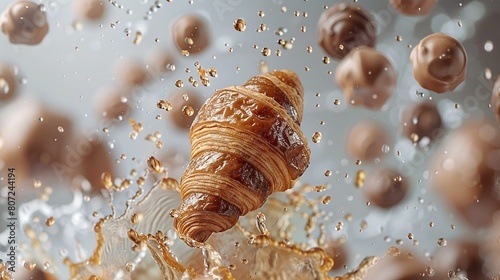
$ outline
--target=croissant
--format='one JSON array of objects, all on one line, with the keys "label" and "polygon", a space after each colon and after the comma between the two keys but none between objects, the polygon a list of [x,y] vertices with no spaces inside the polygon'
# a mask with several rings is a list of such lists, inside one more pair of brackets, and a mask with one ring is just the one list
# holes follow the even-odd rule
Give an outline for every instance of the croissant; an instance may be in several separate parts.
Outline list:
[{"label": "croissant", "polygon": [[289,189],[309,166],[310,152],[305,136],[300,128],[303,112],[303,87],[296,73],[289,70],[281,70],[253,77],[241,86],[233,86],[216,91],[204,104],[193,122],[190,130],[191,152],[191,160],[181,178],[180,189],[182,200],[174,215],[174,226],[181,237],[185,237],[204,243],[212,233],[221,232],[232,228],[241,216],[260,207],[272,193]]}]

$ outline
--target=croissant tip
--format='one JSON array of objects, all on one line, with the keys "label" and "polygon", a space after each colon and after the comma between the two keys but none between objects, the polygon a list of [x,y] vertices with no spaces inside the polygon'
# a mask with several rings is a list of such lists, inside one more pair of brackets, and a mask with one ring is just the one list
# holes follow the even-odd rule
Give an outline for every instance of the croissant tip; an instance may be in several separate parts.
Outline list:
[{"label": "croissant tip", "polygon": [[[193,241],[200,243],[205,243],[206,240],[210,237],[213,232],[211,230],[207,229],[195,229],[197,230],[192,230],[186,233],[184,234],[186,235],[180,234],[180,238],[184,240],[189,244]],[[174,221],[174,227],[179,233],[184,231],[184,229],[178,227],[177,221]]]},{"label": "croissant tip", "polygon": [[211,236],[212,232],[209,230],[202,230],[198,231],[191,236],[192,239],[196,241],[201,243],[205,243],[206,239],[207,241],[210,236]]}]

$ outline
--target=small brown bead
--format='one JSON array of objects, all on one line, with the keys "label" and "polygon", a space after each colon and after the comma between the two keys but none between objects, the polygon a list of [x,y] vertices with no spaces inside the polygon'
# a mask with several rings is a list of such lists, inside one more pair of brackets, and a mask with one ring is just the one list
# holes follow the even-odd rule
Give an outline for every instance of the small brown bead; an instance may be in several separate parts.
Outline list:
[{"label": "small brown bead", "polygon": [[401,202],[405,197],[408,190],[408,186],[406,178],[403,178],[397,171],[387,168],[378,168],[369,173],[363,187],[363,192],[366,200],[376,206],[383,208],[390,208]]},{"label": "small brown bead", "polygon": [[376,42],[376,32],[375,23],[370,14],[357,5],[350,5],[343,3],[339,3],[324,11],[320,17],[318,22],[317,33],[318,43],[328,55],[335,59],[339,60],[343,58],[353,49],[360,46],[374,47]]},{"label": "small brown bead", "polygon": [[336,82],[342,90],[344,95],[344,99],[352,106],[363,106],[369,109],[376,110],[380,109],[385,103],[388,98],[392,95],[395,88],[397,78],[395,70],[389,60],[381,53],[373,49],[366,47],[360,47],[350,52],[341,62],[336,69],[335,76]]},{"label": "small brown bead", "polygon": [[423,88],[439,93],[449,92],[454,90],[457,86],[465,80],[467,61],[467,54],[462,44],[454,38],[442,33],[434,33],[421,40],[419,44],[415,46],[410,55],[410,60],[413,66],[413,75],[416,80]]},{"label": "small brown bead", "polygon": [[427,102],[423,102],[421,103],[415,104],[405,109],[402,116],[402,132],[403,136],[417,143],[425,137],[426,137],[430,140],[434,140],[438,137],[442,130],[442,120],[437,107],[433,103]]},{"label": "small brown bead", "polygon": [[352,127],[348,134],[346,142],[347,147],[347,151],[351,156],[353,158],[357,160],[372,160],[378,157],[382,157],[384,154],[382,150],[384,145],[389,145],[388,133],[377,123],[367,121],[359,123]]},{"label": "small brown bead", "polygon": [[45,12],[42,12],[37,4],[32,1],[13,1],[0,16],[0,28],[4,34],[8,37],[10,42],[14,44],[18,44],[35,45],[40,43],[44,38],[48,32],[48,24]]}]

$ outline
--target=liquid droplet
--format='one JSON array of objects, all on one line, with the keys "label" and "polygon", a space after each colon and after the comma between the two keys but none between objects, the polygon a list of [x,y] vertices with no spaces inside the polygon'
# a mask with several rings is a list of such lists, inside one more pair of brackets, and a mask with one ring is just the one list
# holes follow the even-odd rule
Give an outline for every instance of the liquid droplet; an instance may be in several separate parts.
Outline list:
[{"label": "liquid droplet", "polygon": [[447,240],[443,238],[439,238],[437,242],[440,247],[443,247],[447,245]]},{"label": "liquid droplet", "polygon": [[484,48],[486,52],[490,52],[492,51],[494,46],[493,43],[494,42],[492,42],[488,40],[488,41],[485,42],[484,47]]},{"label": "liquid droplet", "polygon": [[358,170],[355,176],[355,185],[358,189],[359,188],[363,187],[365,181],[366,175],[364,170]]},{"label": "liquid droplet", "polygon": [[392,246],[388,248],[387,253],[388,255],[393,256],[397,256],[401,253],[400,249],[394,246]]},{"label": "liquid droplet", "polygon": [[53,217],[49,217],[46,221],[45,223],[47,227],[50,227],[54,225],[55,223],[55,218]]},{"label": "liquid droplet", "polygon": [[193,116],[194,112],[194,109],[190,106],[184,106],[182,109],[182,111],[184,115],[190,117],[188,116]]},{"label": "liquid droplet", "polygon": [[270,233],[267,228],[265,224],[266,218],[264,214],[259,212],[256,216],[256,224],[257,228],[261,234],[266,235],[266,236],[270,234]]},{"label": "liquid droplet", "polygon": [[271,54],[271,50],[268,48],[266,47],[262,49],[262,54],[265,56],[269,56]]},{"label": "liquid droplet", "polygon": [[315,132],[312,136],[312,141],[315,143],[319,143],[321,140],[322,136],[321,132]]},{"label": "liquid droplet", "polygon": [[0,79],[0,94],[8,94],[10,90],[10,89],[9,85],[5,79],[1,78]]}]

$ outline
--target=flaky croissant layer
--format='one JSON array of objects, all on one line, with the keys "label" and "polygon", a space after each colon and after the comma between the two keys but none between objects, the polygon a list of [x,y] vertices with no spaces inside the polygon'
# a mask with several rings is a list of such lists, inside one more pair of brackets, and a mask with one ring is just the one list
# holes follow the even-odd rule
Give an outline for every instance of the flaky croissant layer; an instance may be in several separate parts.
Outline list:
[{"label": "flaky croissant layer", "polygon": [[216,91],[203,105],[193,123],[190,131],[191,149],[191,160],[181,179],[181,191],[182,201],[175,213],[174,226],[180,235],[204,243],[212,233],[224,231],[233,227],[241,216],[260,207],[272,193],[289,189],[308,167],[310,154],[306,138],[300,128],[303,111],[303,88],[297,74],[289,70],[281,70],[253,77],[241,86],[234,86]]}]

